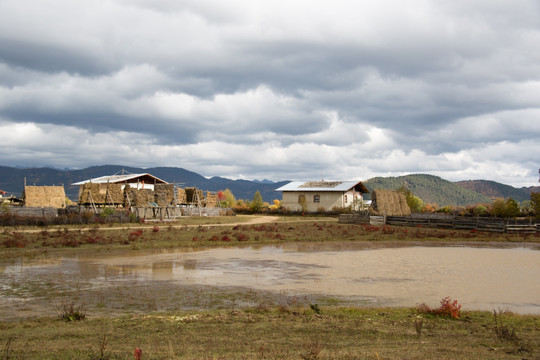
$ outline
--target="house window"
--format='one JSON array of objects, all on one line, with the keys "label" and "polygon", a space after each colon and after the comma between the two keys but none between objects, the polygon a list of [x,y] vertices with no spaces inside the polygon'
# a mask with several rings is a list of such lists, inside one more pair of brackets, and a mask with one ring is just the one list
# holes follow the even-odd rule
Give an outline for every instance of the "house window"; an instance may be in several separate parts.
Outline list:
[{"label": "house window", "polygon": [[344,202],[347,203],[348,201],[347,195],[344,195]]},{"label": "house window", "polygon": [[306,195],[302,194],[298,196],[298,203],[300,204],[304,204],[305,202],[305,196]]},{"label": "house window", "polygon": [[320,195],[314,195],[313,200],[314,203],[320,203]]}]

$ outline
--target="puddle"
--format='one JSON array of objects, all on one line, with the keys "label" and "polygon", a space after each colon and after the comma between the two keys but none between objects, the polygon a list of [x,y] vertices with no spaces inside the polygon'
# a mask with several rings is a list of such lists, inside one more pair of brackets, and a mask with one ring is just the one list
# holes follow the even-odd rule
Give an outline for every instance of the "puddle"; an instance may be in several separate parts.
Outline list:
[{"label": "puddle", "polygon": [[[442,298],[448,296],[459,300],[464,309],[492,310],[505,309],[520,313],[540,313],[540,251],[527,248],[415,247],[358,249],[352,244],[325,245],[321,247],[288,244],[280,247],[209,249],[202,251],[128,251],[121,253],[88,257],[29,260],[19,259],[16,263],[0,264],[0,297],[4,305],[0,305],[0,314],[4,317],[29,315],[66,299],[82,301],[106,313],[114,308],[118,312],[136,310],[162,310],[178,308],[203,308],[242,304],[259,301],[270,301],[281,296],[304,298],[310,301],[329,299],[346,305],[415,306],[423,302],[435,307]],[[16,303],[17,314],[12,312]]]}]

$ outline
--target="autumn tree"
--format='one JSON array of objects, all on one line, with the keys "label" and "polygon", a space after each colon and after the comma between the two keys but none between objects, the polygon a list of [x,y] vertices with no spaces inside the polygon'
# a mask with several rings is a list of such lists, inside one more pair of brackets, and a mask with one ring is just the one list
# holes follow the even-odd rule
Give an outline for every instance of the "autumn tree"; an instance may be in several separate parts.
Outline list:
[{"label": "autumn tree", "polygon": [[413,194],[406,186],[402,185],[398,190],[398,192],[400,192],[404,194],[408,205],[411,210],[411,212],[418,213],[422,212],[423,206],[423,200]]},{"label": "autumn tree", "polygon": [[260,191],[256,191],[250,204],[250,211],[255,212],[259,212],[262,210],[263,206],[263,199],[261,194]]},{"label": "autumn tree", "polygon": [[234,195],[233,194],[229,189],[227,189],[222,192],[220,190],[221,196],[218,192],[218,196],[220,199],[221,205],[224,207],[235,207],[237,202]]}]

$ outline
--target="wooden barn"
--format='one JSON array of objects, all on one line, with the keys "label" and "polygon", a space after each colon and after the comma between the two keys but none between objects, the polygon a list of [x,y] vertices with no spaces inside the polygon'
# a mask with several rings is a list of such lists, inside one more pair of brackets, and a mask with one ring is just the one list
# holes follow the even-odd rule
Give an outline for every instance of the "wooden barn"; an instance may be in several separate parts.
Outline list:
[{"label": "wooden barn", "polygon": [[358,181],[315,181],[311,182],[292,182],[275,190],[283,192],[282,201],[282,206],[292,211],[302,211],[313,212],[328,211],[350,207],[356,210],[360,207],[363,201],[363,194],[370,193],[363,183]]},{"label": "wooden barn", "polygon": [[[174,185],[147,173],[140,174],[118,174],[90,179],[72,184],[79,187],[79,204],[100,204],[117,205],[140,206],[146,206],[156,200],[161,203],[171,203],[174,196]],[[156,190],[159,194],[156,198],[155,194]]]},{"label": "wooden barn", "polygon": [[54,208],[65,208],[66,204],[66,196],[65,191],[63,186],[25,186],[23,192],[22,196],[24,203],[25,207]]}]

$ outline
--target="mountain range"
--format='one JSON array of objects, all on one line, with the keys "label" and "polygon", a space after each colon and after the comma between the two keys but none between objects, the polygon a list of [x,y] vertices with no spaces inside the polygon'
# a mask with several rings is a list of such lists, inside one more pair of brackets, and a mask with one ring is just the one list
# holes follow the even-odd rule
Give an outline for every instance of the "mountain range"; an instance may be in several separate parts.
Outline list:
[{"label": "mountain range", "polygon": [[[290,182],[286,181],[273,182],[269,180],[235,180],[219,177],[207,178],[194,172],[182,168],[172,167],[139,168],[116,165],[105,165],[76,170],[61,170],[49,168],[17,168],[0,166],[0,189],[17,196],[21,194],[25,183],[29,185],[64,185],[68,198],[77,201],[78,191],[78,186],[71,186],[72,183],[102,176],[115,174],[124,171],[131,173],[149,173],[168,182],[174,183],[182,187],[196,187],[203,190],[214,191],[229,189],[237,199],[252,199],[255,192],[260,191],[265,201],[270,202],[274,199],[280,199],[282,195],[274,190]],[[362,181],[370,191],[377,188],[395,190],[402,186],[406,186],[415,195],[422,199],[426,203],[432,203],[441,206],[461,206],[480,203],[489,203],[494,198],[506,198],[511,197],[517,201],[529,200],[531,192],[540,192],[540,187],[517,188],[492,181],[478,180],[451,182],[436,176],[425,174],[414,174],[397,177],[377,177]]]}]

